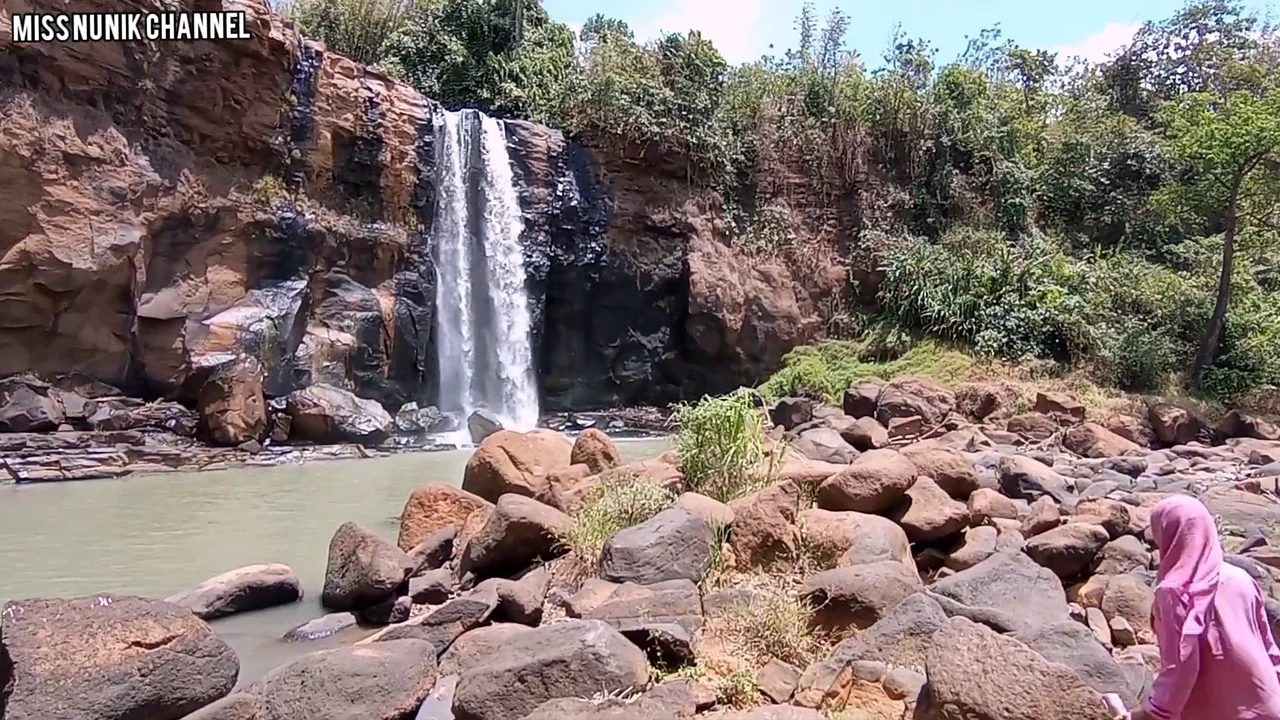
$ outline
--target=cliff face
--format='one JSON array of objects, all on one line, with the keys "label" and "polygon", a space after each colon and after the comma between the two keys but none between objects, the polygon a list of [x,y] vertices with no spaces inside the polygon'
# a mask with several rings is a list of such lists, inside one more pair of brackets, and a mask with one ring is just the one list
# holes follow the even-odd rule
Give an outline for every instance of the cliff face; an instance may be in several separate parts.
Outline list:
[{"label": "cliff face", "polygon": [[[440,108],[411,89],[308,42],[254,0],[184,0],[183,10],[244,9],[252,40],[211,43],[13,45],[0,23],[0,309],[0,372],[86,373],[139,394],[188,398],[204,370],[240,353],[252,354],[268,369],[267,394],[280,395],[311,382],[333,383],[389,405],[435,397],[432,334],[436,298],[430,227],[434,216],[434,123]],[[688,184],[682,164],[641,152],[598,151],[546,127],[511,121],[507,129],[525,223],[524,250],[534,312],[535,351],[546,409],[666,402],[755,381],[791,347],[823,332],[822,305],[844,291],[844,272],[835,269],[796,279],[782,263],[753,263],[725,245],[715,197]],[[6,12],[170,10],[154,0],[73,0],[6,0]]]}]

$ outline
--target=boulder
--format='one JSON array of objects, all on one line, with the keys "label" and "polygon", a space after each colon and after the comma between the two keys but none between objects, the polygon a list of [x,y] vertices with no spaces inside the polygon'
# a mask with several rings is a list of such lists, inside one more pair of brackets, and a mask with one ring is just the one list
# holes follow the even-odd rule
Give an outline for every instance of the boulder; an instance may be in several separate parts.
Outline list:
[{"label": "boulder", "polygon": [[490,506],[489,501],[455,486],[437,482],[420,487],[411,493],[401,514],[397,545],[407,552],[442,529],[450,526],[461,528],[468,516],[477,509]]},{"label": "boulder", "polygon": [[970,515],[966,505],[954,499],[930,478],[921,476],[908,491],[905,497],[893,511],[892,516],[899,524],[912,542],[929,542],[939,540],[961,531],[969,525]]},{"label": "boulder", "polygon": [[468,543],[462,554],[459,569],[460,573],[472,572],[479,576],[489,576],[509,574],[525,569],[539,559],[551,559],[565,553],[560,541],[574,521],[569,516],[554,508],[522,495],[506,494],[499,499],[484,525]]},{"label": "boulder", "polygon": [[702,625],[702,602],[697,586],[689,580],[671,580],[647,586],[642,586],[629,583],[617,587],[610,597],[588,611],[583,617],[605,621],[642,649],[654,664],[663,667],[678,667],[693,661],[693,638]]},{"label": "boulder", "polygon": [[801,670],[793,665],[779,660],[775,658],[766,663],[757,673],[755,681],[758,689],[769,699],[776,703],[786,703],[791,699],[801,675]]},{"label": "boulder", "polygon": [[1148,409],[1148,419],[1158,442],[1164,446],[1186,445],[1197,440],[1203,431],[1207,430],[1207,424],[1199,414],[1190,409],[1169,403],[1152,403]]},{"label": "boulder", "polygon": [[492,592],[497,596],[497,605],[490,619],[495,622],[518,623],[536,627],[542,621],[543,609],[549,584],[549,574],[544,565],[532,569],[518,580],[492,578],[481,583],[475,588],[475,593]]},{"label": "boulder", "polygon": [[366,445],[379,445],[389,437],[394,427],[394,420],[378,402],[357,397],[349,391],[325,384],[316,384],[292,393],[287,397],[286,410],[291,419],[291,438],[318,443],[358,443]]},{"label": "boulder", "polygon": [[1063,447],[1080,456],[1091,458],[1105,458],[1121,456],[1140,449],[1137,444],[1124,438],[1096,423],[1084,422],[1068,429],[1064,434],[1062,440]]},{"label": "boulder", "polygon": [[954,395],[934,382],[924,378],[905,377],[895,379],[883,388],[877,400],[876,418],[882,425],[889,426],[892,419],[898,418],[919,417],[927,425],[936,425],[948,416],[955,407]]},{"label": "boulder", "polygon": [[0,432],[24,433],[54,431],[65,421],[65,410],[51,387],[36,377],[24,375],[15,375],[0,380]]},{"label": "boulder", "polygon": [[782,704],[777,704],[738,710],[722,710],[701,716],[709,720],[827,720],[824,715],[816,710]]},{"label": "boulder", "polygon": [[1055,574],[1021,553],[998,553],[973,567],[937,581],[931,588],[933,592],[973,608],[988,608],[1000,611],[1022,620],[1028,625],[1053,622],[1068,616],[1067,602],[1061,582]]},{"label": "boulder", "polygon": [[1061,520],[1061,512],[1057,503],[1050,497],[1046,495],[1039,498],[1031,504],[1030,513],[1022,520],[1020,531],[1023,536],[1030,538],[1058,527]]},{"label": "boulder", "polygon": [[447,651],[439,658],[439,675],[444,676],[465,674],[475,667],[488,662],[501,654],[504,647],[515,637],[533,630],[528,625],[511,623],[494,623],[465,632],[452,642]]},{"label": "boulder", "polygon": [[608,539],[604,545],[599,560],[599,577],[614,582],[630,582],[647,585],[668,580],[685,579],[699,583],[709,567],[713,537],[711,526],[700,516],[680,508],[671,508],[663,511],[641,524],[621,530]]},{"label": "boulder", "polygon": [[487,438],[503,430],[504,426],[495,415],[484,409],[479,409],[472,412],[467,419],[467,429],[473,443],[479,445]]},{"label": "boulder", "polygon": [[461,488],[490,502],[497,502],[504,494],[516,494],[548,503],[551,499],[551,489],[546,478],[550,473],[570,467],[573,446],[565,436],[552,431],[540,430],[527,433],[503,430],[486,438],[467,461]]},{"label": "boulder", "polygon": [[1059,503],[1065,503],[1071,497],[1069,481],[1049,467],[1032,458],[1021,455],[1005,455],[1000,458],[997,468],[1000,490],[1010,498],[1032,501],[1047,495]]},{"label": "boulder", "polygon": [[842,408],[846,416],[857,419],[866,418],[874,418],[877,409],[878,399],[884,385],[880,380],[868,379],[859,382],[845,391],[842,400]]},{"label": "boulder", "polygon": [[956,499],[965,500],[980,487],[981,480],[972,463],[959,453],[953,450],[919,444],[915,444],[902,449],[901,453],[916,469],[918,475],[930,477],[948,494]]},{"label": "boulder", "polygon": [[733,555],[740,568],[753,567],[766,567],[779,562],[788,562],[794,557],[796,550],[796,522],[800,493],[798,487],[792,482],[784,482],[766,488],[751,495],[729,503],[735,518],[730,540]]},{"label": "boulder", "polygon": [[1137,698],[1130,685],[1127,677],[1108,651],[1095,637],[1091,629],[1074,620],[1062,620],[1057,622],[1026,629],[1014,634],[1015,638],[1021,641],[1048,661],[1064,665],[1075,671],[1086,684],[1101,693],[1115,693],[1120,695],[1125,702],[1126,707],[1136,707]]},{"label": "boulder", "polygon": [[823,567],[856,565],[885,561],[896,561],[914,569],[914,564],[907,535],[902,528],[888,518],[868,514],[810,509],[799,513],[798,524],[809,555]]},{"label": "boulder", "polygon": [[1003,519],[1014,520],[1018,519],[1018,509],[1016,503],[999,492],[988,488],[979,488],[970,495],[968,501],[971,523],[975,524],[981,524],[998,518]]},{"label": "boulder", "polygon": [[487,623],[498,606],[499,600],[492,588],[477,589],[448,601],[431,612],[411,618],[407,621],[386,628],[362,640],[357,644],[371,644],[410,639],[427,642],[433,647],[436,657],[446,652],[459,637],[470,631]]},{"label": "boulder", "polygon": [[1134,574],[1117,575],[1106,583],[1100,606],[1104,616],[1110,621],[1120,617],[1128,622],[1140,643],[1155,643],[1156,639],[1150,620],[1154,597],[1154,590]]},{"label": "boulder", "polygon": [[7,653],[7,667],[0,667],[0,690],[8,689],[7,704],[0,698],[5,720],[178,720],[230,693],[238,677],[239,662],[233,650],[188,609],[162,601],[106,594],[69,599],[36,599],[7,602],[0,614],[0,654]]},{"label": "boulder", "polygon": [[951,618],[937,633],[927,651],[928,699],[930,708],[938,709],[941,720],[1106,720],[1112,719],[1097,691],[1090,687],[1070,668],[1049,661],[1017,640],[1000,635],[987,628],[962,618]]},{"label": "boulder", "polygon": [[1150,566],[1151,556],[1142,541],[1133,535],[1126,535],[1113,540],[1103,547],[1098,556],[1098,565],[1096,573],[1100,575],[1117,575],[1129,573],[1138,570],[1145,570]]},{"label": "boulder", "polygon": [[1280,441],[1280,425],[1243,413],[1236,409],[1231,409],[1217,426],[1217,434],[1223,438],[1251,438],[1264,441]]},{"label": "boulder", "polygon": [[685,492],[676,499],[675,507],[686,510],[703,518],[714,529],[718,527],[730,527],[734,521],[734,512],[728,505],[719,501],[694,492]]},{"label": "boulder", "polygon": [[1208,489],[1199,498],[1212,515],[1218,520],[1219,526],[1235,528],[1247,532],[1260,531],[1265,534],[1274,533],[1276,526],[1280,524],[1280,505],[1274,499],[1225,486],[1216,486]]},{"label": "boulder", "polygon": [[652,720],[659,717],[665,720],[674,720],[694,717],[697,712],[716,704],[715,692],[693,681],[677,677],[659,683],[640,696],[631,698],[601,697],[590,699],[564,698],[549,700],[520,720]]},{"label": "boulder", "polygon": [[310,653],[273,670],[243,692],[257,698],[262,711],[259,720],[345,720],[352,717],[367,720],[400,720],[411,717],[434,687],[436,678],[436,653],[430,643],[411,639],[345,647]]},{"label": "boulder", "polygon": [[428,571],[418,576],[412,577],[409,581],[407,592],[409,596],[415,604],[424,605],[439,605],[447,601],[453,590],[454,583],[453,572],[447,568],[441,568]]},{"label": "boulder", "polygon": [[1136,444],[1142,448],[1150,448],[1154,446],[1156,441],[1155,434],[1147,418],[1124,414],[1109,416],[1102,424],[1110,431]]},{"label": "boulder", "polygon": [[800,397],[781,398],[770,411],[770,419],[773,425],[780,426],[785,430],[794,430],[797,426],[810,422],[813,418],[814,403],[810,398]]},{"label": "boulder", "polygon": [[593,428],[588,428],[581,433],[574,442],[571,449],[570,464],[575,465],[581,464],[588,467],[590,474],[599,474],[623,465],[621,456],[613,440],[603,431]]},{"label": "boulder", "polygon": [[841,433],[831,428],[819,427],[802,431],[792,445],[792,450],[811,460],[840,464],[850,463],[858,457],[859,452],[842,437]]},{"label": "boulder", "polygon": [[394,420],[396,430],[400,433],[407,435],[422,435],[439,430],[445,423],[445,417],[436,406],[420,407],[416,401],[403,404],[397,412]]},{"label": "boulder", "polygon": [[1006,421],[1006,431],[1017,435],[1029,441],[1045,441],[1062,429],[1055,417],[1034,412],[1013,416]]},{"label": "boulder", "polygon": [[411,576],[416,576],[422,573],[435,570],[444,566],[453,557],[454,543],[459,531],[457,527],[451,525],[442,528],[408,550],[407,554],[412,562],[414,568],[411,572]]},{"label": "boulder", "polygon": [[828,570],[806,578],[799,593],[815,608],[815,622],[826,630],[841,632],[850,628],[865,629],[884,617],[891,609],[908,596],[921,591],[923,586],[915,569],[898,562],[879,562]]},{"label": "boulder", "polygon": [[1069,523],[1082,523],[1103,526],[1112,540],[1132,532],[1129,506],[1119,501],[1096,497],[1083,498],[1077,505],[1075,512],[1068,520]]},{"label": "boulder", "polygon": [[208,579],[196,588],[170,596],[166,601],[191,610],[198,618],[208,620],[236,613],[261,609],[290,603],[301,600],[303,593],[301,582],[289,566],[281,564],[262,564],[239,568]]},{"label": "boulder", "polygon": [[959,547],[949,554],[945,562],[945,566],[953,570],[964,570],[975,566],[996,553],[998,548],[999,531],[993,526],[980,526],[966,529]]},{"label": "boulder", "polygon": [[339,611],[360,609],[376,605],[393,596],[415,568],[411,559],[402,551],[356,523],[346,522],[336,531],[329,546],[328,561],[321,601],[325,608]]},{"label": "boulder", "polygon": [[1085,419],[1086,410],[1084,406],[1072,396],[1066,393],[1056,392],[1042,392],[1037,392],[1033,410],[1038,413],[1068,417],[1080,420]]},{"label": "boulder", "polygon": [[909,460],[894,450],[882,449],[863,453],[846,469],[826,479],[819,487],[817,495],[817,506],[827,510],[877,513],[887,511],[899,502],[915,481],[917,470]]},{"label": "boulder", "polygon": [[211,444],[234,447],[250,441],[261,441],[267,433],[267,412],[264,391],[264,370],[256,359],[246,356],[216,368],[200,387],[196,404],[199,415],[199,431],[202,438]]},{"label": "boulder", "polygon": [[1083,523],[1071,523],[1033,537],[1026,542],[1025,552],[1038,563],[1051,570],[1061,578],[1071,578],[1077,576],[1086,569],[1109,540],[1108,532],[1100,526]]},{"label": "boulder", "polygon": [[461,675],[455,694],[453,709],[456,720],[505,720],[522,717],[551,699],[591,697],[600,694],[619,693],[643,687],[649,680],[649,667],[643,652],[606,623],[596,620],[567,620],[510,637],[500,653],[477,665]]},{"label": "boulder", "polygon": [[843,439],[854,448],[861,452],[888,447],[890,443],[888,430],[871,416],[858,418],[850,424],[843,425],[839,431]]}]

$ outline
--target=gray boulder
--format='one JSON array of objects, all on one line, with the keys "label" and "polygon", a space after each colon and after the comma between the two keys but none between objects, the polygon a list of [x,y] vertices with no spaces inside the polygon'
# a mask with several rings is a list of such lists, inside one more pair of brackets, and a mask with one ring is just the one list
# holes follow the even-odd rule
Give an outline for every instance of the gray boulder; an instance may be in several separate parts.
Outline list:
[{"label": "gray boulder", "polygon": [[1117,693],[1124,699],[1126,707],[1136,707],[1137,699],[1129,679],[1104,646],[1098,642],[1088,627],[1073,620],[1062,620],[1057,622],[1026,629],[1013,636],[1048,660],[1071,668],[1089,685],[1101,693]]},{"label": "gray boulder", "polygon": [[1070,481],[1049,467],[1032,458],[1021,455],[1006,455],[999,460],[997,472],[1000,489],[1008,497],[1030,501],[1034,501],[1043,496],[1049,496],[1059,503],[1066,503],[1071,499]]},{"label": "gray boulder", "polygon": [[837,464],[847,464],[858,457],[859,452],[843,438],[841,434],[834,429],[822,427],[802,431],[792,445],[792,449],[800,455],[811,460],[827,462]]},{"label": "gray boulder", "polygon": [[1048,568],[1061,578],[1071,578],[1077,576],[1089,566],[1109,540],[1108,532],[1099,525],[1083,523],[1070,523],[1028,539],[1025,545],[1025,552],[1038,563]]},{"label": "gray boulder", "polygon": [[162,601],[105,594],[71,599],[35,599],[8,602],[0,613],[0,652],[8,652],[8,667],[0,666],[0,689],[8,688],[7,704],[0,702],[5,720],[178,720],[229,694],[237,681],[239,662],[233,650],[187,609]]},{"label": "gray boulder", "polygon": [[633,582],[644,586],[669,580],[684,579],[700,583],[710,564],[713,535],[710,525],[700,516],[680,508],[672,508],[661,512],[642,524],[619,531],[605,543],[599,561],[599,577],[614,582]]},{"label": "gray boulder", "polygon": [[500,654],[462,674],[456,690],[453,709],[456,720],[506,720],[527,715],[547,701],[560,698],[583,698],[641,688],[649,681],[649,667],[643,652],[606,623],[596,620],[567,620],[516,635],[510,639]]},{"label": "gray boulder", "polygon": [[394,420],[376,400],[360,398],[346,390],[325,384],[317,384],[291,393],[286,400],[286,412],[291,418],[291,437],[317,443],[357,443],[376,446],[386,440],[394,429]]},{"label": "gray boulder", "polygon": [[1021,553],[998,553],[975,566],[938,581],[931,588],[933,592],[967,606],[977,608],[991,608],[1020,619],[1028,625],[1049,623],[1068,617],[1069,612],[1064,589],[1056,574]]},{"label": "gray boulder", "polygon": [[391,597],[415,568],[412,560],[400,549],[382,539],[369,530],[349,521],[338,528],[330,543],[327,567],[321,601],[326,608],[339,611],[359,609],[376,605]]},{"label": "gray boulder", "polygon": [[190,609],[196,616],[206,620],[241,612],[255,610],[294,602],[302,598],[303,592],[300,580],[288,566],[281,564],[262,564],[243,567],[211,578],[195,588],[169,597],[166,601]]},{"label": "gray boulder", "polygon": [[459,568],[461,574],[470,572],[480,576],[505,575],[521,571],[540,559],[551,559],[565,552],[560,540],[574,522],[569,516],[557,509],[528,497],[507,493],[500,497],[484,526],[465,546]]},{"label": "gray boulder", "polygon": [[923,586],[915,570],[899,562],[878,562],[869,564],[838,568],[821,572],[804,580],[800,593],[815,609],[815,621],[823,627],[831,630],[864,629],[876,623],[905,598],[922,590]]}]

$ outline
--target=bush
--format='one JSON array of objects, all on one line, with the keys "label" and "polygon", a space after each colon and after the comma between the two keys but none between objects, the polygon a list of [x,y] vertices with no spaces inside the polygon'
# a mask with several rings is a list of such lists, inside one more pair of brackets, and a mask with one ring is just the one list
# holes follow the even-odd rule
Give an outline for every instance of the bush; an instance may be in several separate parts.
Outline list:
[{"label": "bush", "polygon": [[676,444],[687,489],[724,502],[743,497],[760,486],[759,467],[764,457],[763,417],[754,400],[754,393],[746,389],[721,397],[708,397],[696,403],[678,405],[674,413],[678,424]]},{"label": "bush", "polygon": [[347,56],[360,63],[372,65],[381,62],[386,55],[387,40],[403,29],[414,11],[415,0],[293,0],[282,7],[282,13],[293,19],[305,35],[324,40],[329,49]]},{"label": "bush", "polygon": [[583,501],[572,526],[563,539],[564,545],[582,560],[589,563],[597,560],[605,542],[620,530],[642,523],[674,504],[675,497],[669,490],[640,478],[632,477],[608,482],[594,488]]},{"label": "bush", "polygon": [[804,668],[814,660],[823,647],[823,637],[812,628],[813,608],[780,581],[756,588],[757,594],[752,600],[740,602],[729,607],[721,618],[714,619],[711,631],[739,658],[748,661],[752,667],[760,667],[773,658]]}]

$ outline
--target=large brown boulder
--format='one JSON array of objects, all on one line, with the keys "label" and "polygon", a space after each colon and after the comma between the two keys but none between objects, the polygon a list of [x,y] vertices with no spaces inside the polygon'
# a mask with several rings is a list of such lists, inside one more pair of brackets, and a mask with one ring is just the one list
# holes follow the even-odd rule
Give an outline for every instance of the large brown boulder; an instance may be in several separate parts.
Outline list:
[{"label": "large brown boulder", "polygon": [[371,607],[391,598],[415,567],[414,562],[403,551],[387,542],[369,530],[353,522],[347,522],[338,528],[331,540],[321,601],[324,607],[333,610],[356,610]]},{"label": "large brown boulder", "polygon": [[898,418],[919,417],[928,425],[936,425],[948,416],[955,407],[955,399],[952,393],[934,382],[925,378],[904,377],[895,379],[883,388],[878,398],[876,418],[882,425],[889,426],[892,419]]},{"label": "large brown boulder", "polygon": [[848,511],[840,512],[809,508],[799,514],[798,525],[806,548],[811,557],[823,567],[831,567],[837,564],[854,565],[885,561],[896,561],[914,569],[914,562],[906,533],[894,521],[879,516]]},{"label": "large brown boulder", "polygon": [[1070,523],[1036,536],[1026,541],[1025,552],[1038,563],[1048,568],[1060,577],[1069,578],[1078,575],[1090,565],[1097,555],[1110,539],[1105,529],[1097,525],[1082,523]]},{"label": "large brown boulder", "polygon": [[401,639],[310,653],[271,671],[259,681],[214,706],[207,707],[197,720],[402,720],[412,717],[434,687],[437,675],[435,649],[429,642],[413,639]]},{"label": "large brown boulder", "polygon": [[236,683],[240,665],[235,653],[189,610],[167,602],[106,594],[70,599],[35,599],[8,602],[0,614],[0,653],[7,652],[10,668],[0,667],[0,692],[10,683],[7,704],[0,698],[5,720],[178,720],[227,695]]},{"label": "large brown boulder", "polygon": [[401,514],[399,534],[397,543],[400,548],[407,552],[443,528],[453,526],[461,529],[472,512],[483,507],[491,507],[490,503],[478,496],[454,486],[443,483],[431,483],[413,491],[407,501]]},{"label": "large brown boulder", "polygon": [[267,430],[267,414],[264,393],[264,374],[261,364],[251,357],[244,357],[216,368],[200,388],[196,404],[200,420],[199,431],[206,441],[217,445],[236,446],[246,442],[262,440]]},{"label": "large brown boulder", "polygon": [[1038,413],[1068,417],[1078,420],[1084,420],[1086,412],[1085,407],[1074,397],[1066,393],[1037,391],[1033,410]]},{"label": "large brown boulder", "polygon": [[949,620],[936,634],[926,653],[926,668],[928,679],[929,706],[940,720],[1111,720],[1111,714],[1106,708],[1099,693],[1090,687],[1070,668],[1050,662],[1017,640],[1003,636],[979,624],[957,617]]},{"label": "large brown boulder", "polygon": [[1051,437],[1061,429],[1059,422],[1052,416],[1039,413],[1027,413],[1016,415],[1008,419],[1006,423],[1006,431],[1018,435],[1027,440],[1036,441],[1042,441]]},{"label": "large brown boulder", "polygon": [[166,601],[190,609],[197,617],[208,620],[236,613],[260,609],[294,602],[302,598],[303,592],[301,582],[291,568],[282,564],[263,564],[243,567],[210,578],[197,587],[171,596]]},{"label": "large brown boulder", "polygon": [[847,416],[857,419],[866,418],[875,418],[879,397],[884,387],[881,381],[873,379],[867,379],[856,384],[845,391],[842,401],[842,409]]},{"label": "large brown boulder", "polygon": [[592,697],[599,693],[610,694],[641,688],[649,681],[649,666],[643,651],[601,620],[568,620],[511,636],[500,653],[462,673],[457,686],[452,709],[456,720],[504,720],[523,717],[551,699]]},{"label": "large brown boulder", "polygon": [[828,478],[820,485],[817,496],[817,507],[828,510],[873,513],[886,512],[900,500],[915,481],[918,471],[912,462],[896,451],[888,449],[867,451],[860,456],[846,469]]},{"label": "large brown boulder", "polygon": [[285,410],[291,418],[291,437],[318,443],[354,443],[378,445],[387,439],[394,427],[394,420],[388,412],[374,400],[360,398],[346,390],[326,384],[316,384],[288,395]]},{"label": "large brown boulder", "polygon": [[868,564],[836,568],[811,576],[804,581],[799,594],[815,608],[815,621],[827,630],[844,631],[850,628],[866,629],[879,620],[907,596],[924,590],[916,569],[899,562],[878,562]]},{"label": "large brown boulder", "polygon": [[1181,445],[1195,441],[1207,428],[1207,424],[1200,414],[1191,409],[1170,403],[1154,403],[1148,407],[1148,417],[1158,442],[1164,446]]},{"label": "large brown boulder", "polygon": [[499,499],[482,528],[470,539],[462,553],[459,566],[460,572],[486,576],[502,575],[521,571],[539,559],[550,560],[566,551],[560,541],[572,525],[573,519],[555,508],[522,495],[506,494]]},{"label": "large brown boulder", "polygon": [[1108,430],[1134,443],[1143,448],[1149,448],[1154,446],[1156,442],[1155,434],[1149,421],[1146,417],[1142,417],[1125,414],[1116,414],[1107,418],[1103,423]]},{"label": "large brown boulder", "polygon": [[39,432],[56,430],[65,418],[65,411],[52,388],[47,384],[32,376],[18,375],[0,380],[0,432]]},{"label": "large brown boulder", "polygon": [[918,475],[930,477],[945,491],[952,497],[961,500],[967,500],[970,495],[980,487],[981,480],[973,464],[957,451],[949,449],[920,444],[913,444],[902,449],[901,454],[915,466]]},{"label": "large brown boulder", "polygon": [[619,467],[622,463],[621,455],[612,439],[604,432],[595,428],[590,428],[583,431],[572,444],[570,463],[587,465],[591,474],[598,474]]},{"label": "large brown boulder", "polygon": [[524,433],[508,430],[502,430],[486,438],[467,461],[461,488],[491,502],[497,502],[502,495],[511,493],[535,499],[545,503],[551,503],[551,488],[546,476],[554,471],[568,468],[572,463],[573,444],[563,435],[554,431],[540,430]]},{"label": "large brown boulder", "polygon": [[1231,409],[1224,417],[1216,429],[1217,434],[1224,439],[1237,438],[1250,438],[1266,441],[1280,441],[1280,425],[1248,414],[1243,413],[1236,409]]},{"label": "large brown boulder", "polygon": [[886,447],[890,445],[889,431],[871,416],[857,418],[851,423],[846,423],[838,429],[843,439],[858,451],[862,452]]},{"label": "large brown boulder", "polygon": [[1085,422],[1070,428],[1063,434],[1062,443],[1065,448],[1078,455],[1090,458],[1106,458],[1122,456],[1140,449],[1138,445],[1095,423]]},{"label": "large brown boulder", "polygon": [[970,515],[966,504],[952,498],[930,478],[921,476],[907,492],[905,497],[894,510],[892,515],[902,527],[911,542],[930,542],[940,540],[963,530],[969,525]]},{"label": "large brown boulder", "polygon": [[765,567],[781,562],[786,562],[795,556],[797,530],[795,524],[798,511],[800,494],[799,489],[794,483],[785,482],[766,488],[751,495],[734,501],[729,504],[734,513],[734,523],[730,538],[730,544],[735,558],[740,567]]}]

